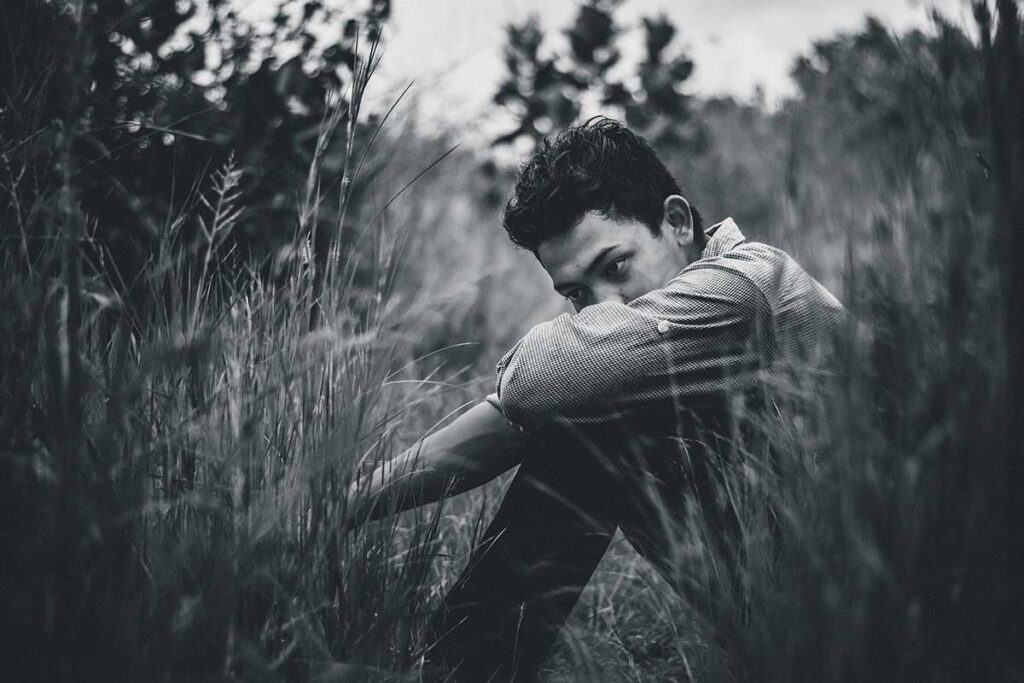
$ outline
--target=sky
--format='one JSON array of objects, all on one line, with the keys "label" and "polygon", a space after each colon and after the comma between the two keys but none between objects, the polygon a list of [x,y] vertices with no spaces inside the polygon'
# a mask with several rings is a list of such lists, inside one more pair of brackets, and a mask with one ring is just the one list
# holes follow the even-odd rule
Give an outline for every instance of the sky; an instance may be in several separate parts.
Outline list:
[{"label": "sky", "polygon": [[[759,85],[770,108],[794,90],[788,75],[795,58],[811,49],[813,42],[844,30],[857,30],[870,13],[895,31],[928,24],[928,10],[933,7],[961,23],[967,23],[969,8],[963,0],[626,0],[616,14],[617,21],[627,29],[639,27],[641,18],[665,12],[679,30],[670,50],[685,48],[697,66],[687,85],[689,93],[702,96],[727,95],[749,100]],[[421,121],[469,129],[483,125],[491,97],[503,74],[502,52],[505,25],[536,14],[547,33],[550,46],[561,40],[561,31],[576,16],[577,0],[392,0],[392,17],[387,30],[384,58],[366,96],[371,107],[387,106],[410,81],[414,82],[411,94]],[[622,46],[625,63],[634,63],[642,52],[642,33],[637,29]],[[251,0],[248,7],[270,6],[273,0]],[[360,3],[335,0],[332,4],[352,7]]]}]

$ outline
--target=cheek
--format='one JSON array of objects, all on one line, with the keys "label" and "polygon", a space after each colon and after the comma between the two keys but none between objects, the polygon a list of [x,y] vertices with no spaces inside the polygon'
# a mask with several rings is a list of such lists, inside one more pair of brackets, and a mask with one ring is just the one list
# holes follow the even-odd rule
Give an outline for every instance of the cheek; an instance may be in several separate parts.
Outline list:
[{"label": "cheek", "polygon": [[631,276],[628,284],[632,292],[634,298],[660,288],[677,273],[678,269],[667,255],[660,252],[647,254],[647,258],[638,260],[631,271]]},{"label": "cheek", "polygon": [[669,280],[676,276],[685,265],[685,260],[681,259],[680,254],[674,250],[668,249],[659,250],[657,265],[651,268],[651,273],[656,273],[657,287],[661,287]]},{"label": "cheek", "polygon": [[652,269],[637,267],[632,270],[627,281],[622,283],[620,290],[625,297],[627,301],[632,300],[662,286],[663,283],[655,277]]}]

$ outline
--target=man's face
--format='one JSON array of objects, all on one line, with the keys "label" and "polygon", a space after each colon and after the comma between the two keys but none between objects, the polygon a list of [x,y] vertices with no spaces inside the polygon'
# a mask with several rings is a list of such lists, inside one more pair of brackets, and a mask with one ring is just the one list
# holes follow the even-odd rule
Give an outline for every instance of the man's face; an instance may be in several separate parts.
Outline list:
[{"label": "man's face", "polygon": [[653,235],[648,226],[639,221],[630,219],[619,221],[591,212],[586,214],[580,223],[564,234],[546,240],[537,247],[537,254],[542,265],[551,277],[554,288],[572,303],[577,312],[594,303],[609,302],[627,303],[651,291],[662,287],[700,252],[692,246],[692,222],[688,206],[683,198],[674,196],[681,204],[671,204],[672,196],[666,202],[666,217],[659,235]]}]

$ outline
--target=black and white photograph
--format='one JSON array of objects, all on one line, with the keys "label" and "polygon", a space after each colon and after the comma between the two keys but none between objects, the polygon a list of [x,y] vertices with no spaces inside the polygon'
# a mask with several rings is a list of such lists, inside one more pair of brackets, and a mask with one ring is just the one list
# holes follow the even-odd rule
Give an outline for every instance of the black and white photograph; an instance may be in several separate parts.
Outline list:
[{"label": "black and white photograph", "polygon": [[1021,0],[0,0],[0,682],[737,683],[1024,682],[1024,13]]}]

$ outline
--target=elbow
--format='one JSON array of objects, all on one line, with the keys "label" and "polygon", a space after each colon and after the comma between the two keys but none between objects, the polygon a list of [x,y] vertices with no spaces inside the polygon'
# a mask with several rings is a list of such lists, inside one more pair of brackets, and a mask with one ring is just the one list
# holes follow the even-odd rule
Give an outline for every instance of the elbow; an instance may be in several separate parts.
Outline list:
[{"label": "elbow", "polygon": [[526,428],[554,421],[571,420],[582,411],[612,395],[620,374],[616,370],[619,358],[609,358],[602,345],[588,343],[577,336],[553,333],[549,328],[561,319],[534,328],[514,349],[499,366],[498,395],[502,410],[509,421]]},{"label": "elbow", "polygon": [[527,430],[546,424],[557,422],[574,422],[605,402],[610,390],[606,391],[590,377],[562,368],[562,372],[553,372],[550,365],[545,365],[546,371],[543,375],[531,373],[528,368],[521,366],[502,375],[499,385],[499,399],[506,418],[515,425]]},{"label": "elbow", "polygon": [[547,382],[540,381],[542,376],[531,371],[529,365],[517,358],[506,367],[499,380],[498,395],[502,410],[509,421],[524,428],[530,428],[550,420],[562,413],[566,407],[559,399],[558,386],[570,386],[560,381],[554,386]]},{"label": "elbow", "polygon": [[537,392],[530,387],[528,382],[523,381],[521,370],[518,362],[512,362],[502,374],[498,386],[498,396],[503,412],[507,419],[517,425],[526,426],[537,423],[537,401],[539,392]]}]

